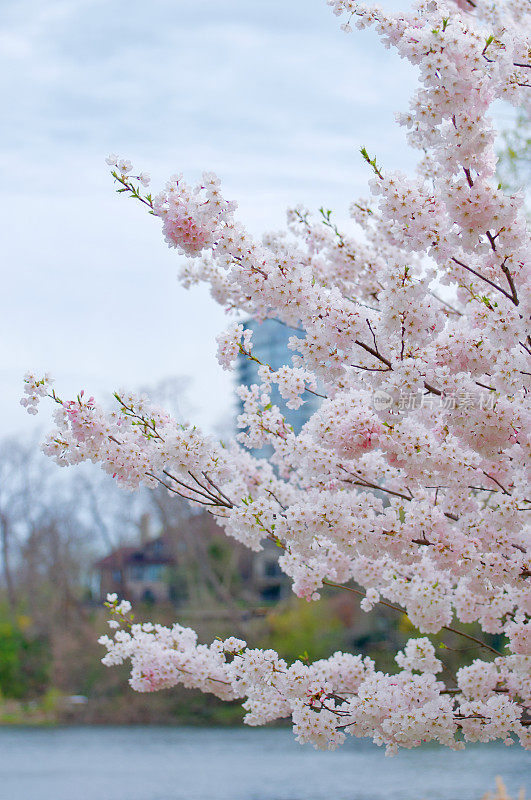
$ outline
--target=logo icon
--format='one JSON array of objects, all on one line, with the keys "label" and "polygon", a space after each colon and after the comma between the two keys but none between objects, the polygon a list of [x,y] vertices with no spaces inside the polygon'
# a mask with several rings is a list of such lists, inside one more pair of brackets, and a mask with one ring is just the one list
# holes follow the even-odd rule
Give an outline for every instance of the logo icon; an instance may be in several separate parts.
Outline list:
[{"label": "logo icon", "polygon": [[391,395],[386,392],[382,390],[378,390],[373,393],[373,406],[376,411],[382,411],[388,409],[392,404],[393,400]]}]

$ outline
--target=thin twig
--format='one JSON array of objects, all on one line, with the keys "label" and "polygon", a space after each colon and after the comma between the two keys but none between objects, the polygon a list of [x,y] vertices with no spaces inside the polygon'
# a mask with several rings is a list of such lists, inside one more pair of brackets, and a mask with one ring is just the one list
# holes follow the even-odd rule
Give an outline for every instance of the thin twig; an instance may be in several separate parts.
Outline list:
[{"label": "thin twig", "polygon": [[[501,652],[474,636],[449,626],[442,626],[442,629],[454,633],[474,642],[479,646],[486,648],[497,656],[504,656]],[[365,596],[366,592],[341,584],[337,584],[323,579],[323,584],[335,588],[343,589],[359,595]],[[378,603],[406,616],[407,616],[407,612],[399,607],[382,600],[378,601]]]}]

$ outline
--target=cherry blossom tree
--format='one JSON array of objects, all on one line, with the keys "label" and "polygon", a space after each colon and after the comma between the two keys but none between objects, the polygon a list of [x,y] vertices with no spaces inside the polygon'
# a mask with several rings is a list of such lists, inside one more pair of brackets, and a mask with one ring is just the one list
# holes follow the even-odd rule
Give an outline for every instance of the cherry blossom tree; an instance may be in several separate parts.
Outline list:
[{"label": "cherry blossom tree", "polygon": [[[254,240],[236,218],[236,205],[223,197],[217,176],[205,173],[200,185],[190,186],[177,174],[156,197],[148,193],[149,177],[113,155],[108,160],[119,191],[135,197],[160,219],[167,244],[188,259],[180,274],[185,287],[204,282],[227,312],[273,319],[294,329],[292,362],[277,370],[259,362],[259,384],[238,389],[243,403],[237,440],[226,447],[195,427],[180,424],[144,397],[118,391],[115,409],[108,414],[91,396],[64,401],[52,390],[50,379],[27,375],[24,403],[31,414],[44,395],[56,401],[55,428],[43,446],[60,466],[93,460],[128,489],[158,485],[210,511],[229,536],[258,551],[268,538],[279,546],[279,563],[298,596],[316,602],[323,585],[361,594],[365,612],[383,603],[405,613],[421,634],[396,655],[397,672],[388,675],[360,655],[338,652],[323,661],[287,664],[275,651],[253,649],[237,638],[200,645],[193,629],[133,623],[128,602],[109,595],[111,637],[102,637],[108,666],[130,660],[132,688],[148,692],[180,684],[228,699],[241,698],[250,726],[290,717],[298,740],[333,749],[349,734],[371,738],[390,752],[432,739],[457,750],[467,741],[519,740],[528,748],[531,656],[528,462],[529,448],[529,247],[522,195],[505,193],[496,182],[496,131],[489,109],[498,99],[525,108],[530,84],[529,10],[525,0],[432,0],[419,2],[410,13],[390,14],[351,0],[327,0],[346,31],[373,26],[385,44],[418,67],[419,85],[407,112],[396,115],[420,161],[414,176],[386,170],[365,148],[361,152],[372,173],[369,198],[351,203],[352,230],[340,230],[327,210],[314,215],[300,206],[289,211],[287,232]],[[444,629],[461,632],[477,657],[446,682],[430,636]],[[218,339],[219,362],[230,370],[239,354],[254,360],[252,334],[237,320]],[[274,384],[291,409],[301,405],[310,392],[323,395],[320,408],[297,436],[270,398]],[[470,622],[505,637],[501,651],[461,627]],[[255,458],[252,448],[271,447],[269,460]]]}]

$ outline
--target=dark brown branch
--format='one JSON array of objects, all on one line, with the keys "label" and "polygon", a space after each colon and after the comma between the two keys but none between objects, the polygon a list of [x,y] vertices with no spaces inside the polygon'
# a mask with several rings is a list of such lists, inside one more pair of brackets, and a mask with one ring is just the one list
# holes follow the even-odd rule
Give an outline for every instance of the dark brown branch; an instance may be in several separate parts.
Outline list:
[{"label": "dark brown branch", "polygon": [[515,305],[519,305],[519,301],[516,289],[513,278],[509,270],[506,265],[506,258],[502,264],[501,263],[501,268],[506,277],[508,282],[511,289],[512,296],[512,300]]},{"label": "dark brown branch", "polygon": [[[164,469],[161,471],[169,478],[173,481],[187,490],[198,495],[202,496],[210,502],[216,498],[210,493],[207,494],[196,489],[190,486],[184,482],[178,479],[166,470]],[[192,497],[188,499],[193,499]]]},{"label": "dark brown branch", "polygon": [[[387,366],[392,371],[392,366],[391,362],[379,353],[379,352],[363,342],[356,339],[354,344],[356,344],[379,360]],[[438,396],[442,396],[442,392],[424,381],[424,386],[428,392],[432,393]]]},{"label": "dark brown branch", "polygon": [[452,261],[471,273],[491,286],[491,287],[500,292],[506,297],[513,302],[514,302],[513,296],[506,291],[496,283],[492,281],[458,259],[452,256],[451,259]]},{"label": "dark brown branch", "polygon": [[202,472],[203,475],[208,482],[231,506],[231,508],[234,504],[233,503],[224,493],[210,478],[206,472]]}]

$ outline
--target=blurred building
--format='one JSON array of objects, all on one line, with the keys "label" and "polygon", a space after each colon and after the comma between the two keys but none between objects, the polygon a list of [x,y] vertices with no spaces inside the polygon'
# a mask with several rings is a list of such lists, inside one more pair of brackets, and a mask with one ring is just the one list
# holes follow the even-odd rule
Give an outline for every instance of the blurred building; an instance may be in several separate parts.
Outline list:
[{"label": "blurred building", "polygon": [[[249,320],[244,323],[244,327],[253,331],[253,353],[260,361],[269,365],[272,369],[276,370],[285,365],[291,365],[294,352],[288,346],[289,337],[301,337],[298,331],[281,323],[275,319],[268,319],[262,322],[254,320]],[[276,386],[272,386],[271,402],[280,408],[288,423],[292,425],[297,435],[303,426],[320,406],[320,398],[313,394],[305,392],[303,404],[297,410],[288,409]],[[237,359],[236,375],[237,385],[250,386],[259,382],[258,375],[258,364],[242,355]],[[243,403],[238,399],[238,413],[243,412]],[[264,447],[264,455],[267,453]]]},{"label": "blurred building", "polygon": [[114,592],[132,601],[167,602],[171,597],[170,571],[175,564],[173,549],[167,536],[163,535],[151,541],[128,546],[119,547],[97,562],[94,566],[99,579],[99,595],[104,598],[108,593]]},{"label": "blurred building", "polygon": [[204,512],[184,518],[179,524],[151,538],[144,518],[139,543],[119,547],[94,564],[97,581],[97,594],[102,598],[113,592],[134,602],[170,603],[185,606],[193,599],[199,589],[221,603],[230,598],[238,598],[253,603],[274,602],[289,593],[289,582],[278,566],[278,548],[267,539],[261,552],[254,553],[237,542],[229,540],[210,514]]}]

